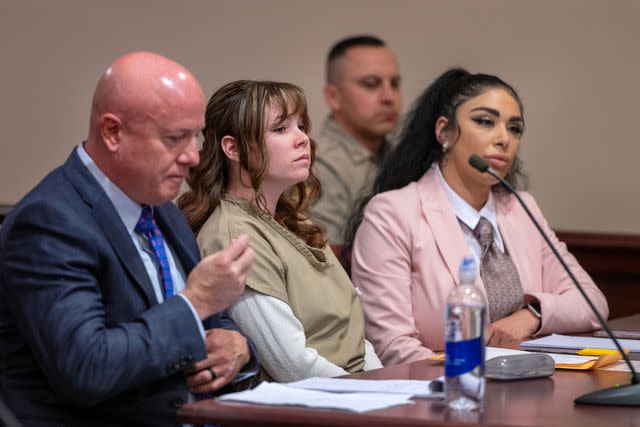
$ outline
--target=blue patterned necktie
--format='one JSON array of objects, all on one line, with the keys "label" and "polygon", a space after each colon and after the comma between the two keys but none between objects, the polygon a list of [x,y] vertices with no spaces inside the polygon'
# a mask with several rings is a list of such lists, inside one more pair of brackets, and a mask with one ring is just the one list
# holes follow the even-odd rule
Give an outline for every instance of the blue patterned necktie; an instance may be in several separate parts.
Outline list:
[{"label": "blue patterned necktie", "polygon": [[154,220],[151,206],[143,206],[141,215],[135,227],[135,231],[141,233],[148,241],[152,251],[155,256],[161,271],[161,279],[166,299],[174,295],[173,285],[169,263],[166,255],[163,238],[159,228]]}]

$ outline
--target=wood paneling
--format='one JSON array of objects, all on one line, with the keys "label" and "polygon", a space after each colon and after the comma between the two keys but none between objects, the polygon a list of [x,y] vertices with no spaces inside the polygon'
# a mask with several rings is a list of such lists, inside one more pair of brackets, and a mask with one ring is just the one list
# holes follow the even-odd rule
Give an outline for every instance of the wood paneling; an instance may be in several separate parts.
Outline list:
[{"label": "wood paneling", "polygon": [[605,295],[609,304],[610,312],[609,318],[614,318],[631,315],[638,312],[640,297],[640,235],[630,235],[603,233],[591,233],[568,231],[557,231],[558,238],[566,243],[570,252],[574,255],[582,266],[590,275]]}]

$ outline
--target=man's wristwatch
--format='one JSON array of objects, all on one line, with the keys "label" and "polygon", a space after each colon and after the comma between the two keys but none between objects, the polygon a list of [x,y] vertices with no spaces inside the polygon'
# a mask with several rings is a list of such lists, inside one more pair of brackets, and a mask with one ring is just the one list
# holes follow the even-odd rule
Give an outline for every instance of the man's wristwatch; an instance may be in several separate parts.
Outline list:
[{"label": "man's wristwatch", "polygon": [[540,304],[537,300],[533,302],[529,303],[526,307],[537,319],[541,319],[541,311]]}]

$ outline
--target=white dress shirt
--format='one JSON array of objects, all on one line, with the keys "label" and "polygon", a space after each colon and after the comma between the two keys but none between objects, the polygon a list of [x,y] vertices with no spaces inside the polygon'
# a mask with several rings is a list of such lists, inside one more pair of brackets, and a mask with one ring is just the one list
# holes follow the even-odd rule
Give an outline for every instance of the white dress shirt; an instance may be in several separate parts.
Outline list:
[{"label": "white dress shirt", "polygon": [[504,244],[498,226],[494,199],[491,191],[487,200],[479,212],[458,195],[446,182],[438,165],[436,165],[436,174],[452,207],[453,210],[460,223],[461,229],[477,266],[479,267],[482,253],[482,249],[473,232],[481,217],[486,218],[491,224],[493,229],[494,241],[500,251],[504,253]]}]

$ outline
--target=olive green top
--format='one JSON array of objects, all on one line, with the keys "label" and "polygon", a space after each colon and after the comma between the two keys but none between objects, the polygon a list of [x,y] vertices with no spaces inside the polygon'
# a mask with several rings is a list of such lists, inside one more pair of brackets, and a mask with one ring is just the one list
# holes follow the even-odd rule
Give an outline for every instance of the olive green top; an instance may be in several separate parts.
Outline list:
[{"label": "olive green top", "polygon": [[294,315],[303,326],[308,347],[314,348],[320,355],[349,372],[361,371],[364,366],[364,318],[360,298],[346,273],[328,246],[323,249],[311,247],[269,215],[258,210],[246,200],[226,194],[197,235],[203,257],[227,246],[231,240],[248,233],[250,239],[249,244],[255,252],[252,270],[246,280],[246,285],[253,290],[279,299],[290,306]]}]

